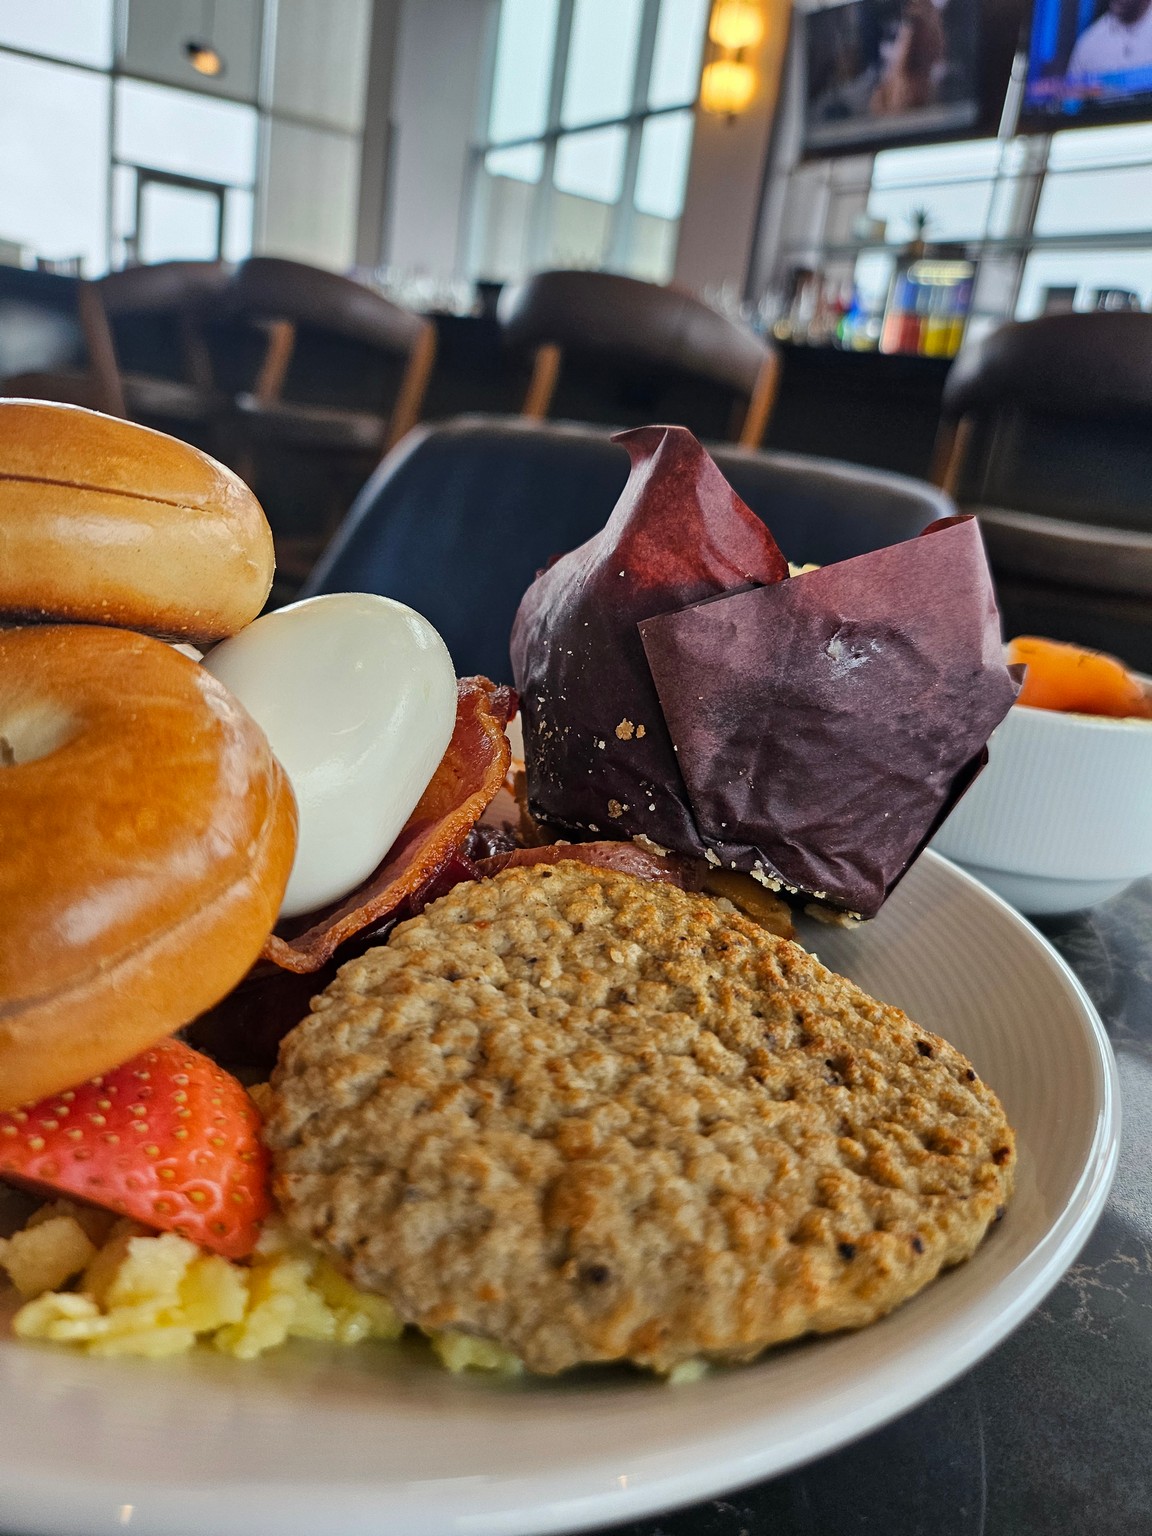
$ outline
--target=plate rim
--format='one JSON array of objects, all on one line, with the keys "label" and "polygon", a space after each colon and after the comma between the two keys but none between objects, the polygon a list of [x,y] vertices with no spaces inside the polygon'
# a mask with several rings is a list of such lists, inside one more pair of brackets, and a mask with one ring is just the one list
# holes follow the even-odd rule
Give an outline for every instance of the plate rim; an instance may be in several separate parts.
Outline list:
[{"label": "plate rim", "polygon": [[[590,1465],[569,1468],[545,1490],[548,1473],[530,1473],[521,1480],[502,1478],[475,1487],[476,1479],[458,1479],[451,1498],[440,1484],[440,1501],[431,1512],[425,1506],[427,1482],[385,1487],[370,1481],[224,1484],[214,1490],[162,1480],[130,1486],[121,1479],[39,1473],[33,1477],[0,1457],[0,1523],[6,1532],[27,1531],[39,1536],[107,1536],[126,1529],[150,1536],[313,1536],[319,1528],[350,1536],[404,1532],[408,1536],[553,1536],[658,1515],[785,1474],[873,1432],[944,1389],[998,1346],[1051,1293],[1073,1262],[1103,1211],[1119,1159],[1120,1097],[1116,1060],[1100,1015],[1079,978],[1048,938],[998,894],[944,855],[928,849],[919,858],[945,869],[1043,953],[1076,1003],[1096,1070],[1097,1122],[1083,1167],[1058,1216],[1012,1272],[1026,1276],[1006,1305],[982,1327],[974,1345],[958,1318],[930,1337],[933,1358],[908,1371],[908,1351],[877,1366],[878,1395],[830,1417],[822,1427],[764,1445],[755,1419],[716,1438],[727,1450],[704,1459],[705,1437],[695,1442],[698,1452],[686,1470],[646,1469],[673,1453],[651,1449],[626,1476],[592,1488],[597,1476]],[[900,1367],[904,1383],[884,1380]]]}]

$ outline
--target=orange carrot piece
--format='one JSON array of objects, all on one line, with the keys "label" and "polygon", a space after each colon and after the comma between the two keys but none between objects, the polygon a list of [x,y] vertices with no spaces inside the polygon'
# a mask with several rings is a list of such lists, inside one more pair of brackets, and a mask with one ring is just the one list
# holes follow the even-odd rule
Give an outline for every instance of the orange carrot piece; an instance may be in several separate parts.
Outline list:
[{"label": "orange carrot piece", "polygon": [[1027,636],[1014,639],[1008,644],[1007,657],[1009,664],[1025,664],[1028,670],[1017,702],[1037,708],[1121,718],[1131,717],[1152,719],[1152,699],[1143,684],[1116,659],[1105,654],[1042,638]]}]

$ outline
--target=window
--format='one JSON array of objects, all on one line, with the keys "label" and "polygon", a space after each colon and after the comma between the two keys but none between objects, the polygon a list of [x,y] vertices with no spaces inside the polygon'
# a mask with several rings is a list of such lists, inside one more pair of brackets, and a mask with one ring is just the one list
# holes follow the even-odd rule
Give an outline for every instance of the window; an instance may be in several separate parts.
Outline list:
[{"label": "window", "polygon": [[1052,308],[1152,307],[1152,124],[1137,125],[1062,133],[1052,137],[1034,222],[1035,239],[1023,265],[1017,315],[1026,319]]},{"label": "window", "polygon": [[354,257],[372,0],[281,0],[271,9],[258,0],[234,0],[213,10],[213,39],[227,63],[219,77],[195,76],[184,52],[183,8],[173,0],[0,0],[0,252],[5,260],[50,262],[92,276],[127,262],[183,258],[240,260],[257,247],[330,267],[347,268]]},{"label": "window", "polygon": [[144,174],[139,181],[138,207],[139,213],[137,251],[140,261],[150,263],[176,259],[218,260],[223,241],[223,195],[218,189],[197,186]]},{"label": "window", "polygon": [[274,118],[269,127],[261,245],[272,252],[320,266],[348,266],[354,249],[359,167],[359,142],[342,133],[327,131]]},{"label": "window", "polygon": [[[1022,101],[1026,60],[1017,56],[998,138],[884,151],[874,155],[804,164],[795,143],[787,153],[762,232],[760,313],[782,335],[825,341],[844,303],[855,326],[863,315],[862,345],[874,345],[883,333],[878,318],[890,299],[900,297],[907,244],[921,231],[930,245],[942,246],[953,270],[968,265],[970,306],[964,335],[975,338],[1007,320],[1069,309],[1152,307],[1152,122],[1016,136],[1014,123]],[[785,106],[786,125],[794,128],[803,104],[794,83]]]},{"label": "window", "polygon": [[1011,317],[1025,319],[1058,309],[1152,308],[1152,123],[1124,126],[885,151],[873,156],[794,167],[789,179],[775,279],[762,307],[770,320],[784,312],[782,334],[789,333],[789,306],[816,305],[811,272],[822,275],[824,290],[877,314],[884,307],[900,251],[917,234],[977,263],[968,335],[977,335]]},{"label": "window", "polygon": [[110,84],[107,75],[0,51],[0,241],[58,263],[79,262],[83,271],[100,271],[107,265],[108,231],[107,185],[109,152],[108,133]]},{"label": "window", "polygon": [[256,160],[257,116],[255,109],[247,105],[203,97],[192,92],[130,80],[117,81],[115,154],[117,161],[226,184],[252,184],[255,178]]},{"label": "window", "polygon": [[113,0],[5,0],[0,12],[0,46],[46,57],[106,69],[112,64]]},{"label": "window", "polygon": [[926,234],[934,243],[980,239],[985,233],[991,210],[992,196],[999,160],[999,146],[995,139],[907,150],[901,149],[882,152],[875,157],[867,204],[867,216],[885,221],[889,238],[902,243],[923,232],[917,228],[918,216],[927,217]]},{"label": "window", "polygon": [[533,269],[552,267],[604,268],[662,282],[671,276],[692,143],[693,110],[698,88],[710,0],[501,0],[485,140],[473,154],[470,268],[475,277],[513,281]]},{"label": "window", "polygon": [[[116,81],[115,174],[119,183],[114,200],[114,262],[184,259],[215,260],[224,255],[227,200],[233,191],[251,196],[256,177],[258,114],[253,106],[129,79]],[[251,245],[251,220],[249,216],[246,240],[237,238],[235,215],[230,233],[232,248],[246,255]]]},{"label": "window", "polygon": [[261,189],[256,216],[260,249],[340,271],[351,266],[355,256],[362,138],[368,82],[372,0],[277,0],[270,91],[264,103],[266,132]]}]

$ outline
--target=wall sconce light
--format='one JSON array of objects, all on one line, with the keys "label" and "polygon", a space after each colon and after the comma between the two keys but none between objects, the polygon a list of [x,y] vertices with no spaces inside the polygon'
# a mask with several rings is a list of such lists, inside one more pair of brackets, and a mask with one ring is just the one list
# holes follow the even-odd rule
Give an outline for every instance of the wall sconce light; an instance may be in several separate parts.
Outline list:
[{"label": "wall sconce light", "polygon": [[762,41],[765,31],[765,18],[758,0],[716,0],[712,10],[709,25],[709,38],[725,50],[738,51],[747,47],[755,47]]},{"label": "wall sconce light", "polygon": [[714,49],[714,57],[705,65],[701,79],[700,104],[704,111],[732,119],[748,110],[756,95],[758,81],[755,65],[744,57],[745,50],[757,47],[765,36],[766,24],[761,0],[714,0],[709,20],[708,36]]},{"label": "wall sconce light", "polygon": [[700,102],[703,109],[712,114],[734,117],[747,110],[755,96],[757,81],[755,69],[750,63],[736,59],[720,58],[705,65],[701,82]]}]

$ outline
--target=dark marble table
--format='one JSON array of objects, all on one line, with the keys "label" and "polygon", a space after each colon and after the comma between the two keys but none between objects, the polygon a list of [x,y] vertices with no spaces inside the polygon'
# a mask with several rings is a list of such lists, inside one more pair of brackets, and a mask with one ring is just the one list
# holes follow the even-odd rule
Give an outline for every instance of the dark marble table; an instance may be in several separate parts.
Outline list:
[{"label": "dark marble table", "polygon": [[1105,1213],[1074,1267],[1040,1309],[977,1368],[916,1410],[847,1449],[782,1478],[693,1508],[614,1529],[615,1536],[1152,1536],[1152,881],[1146,881],[1092,912],[1040,925],[1079,976],[1102,1015],[1117,1056],[1122,1090],[1123,1130],[1119,1169]]}]

